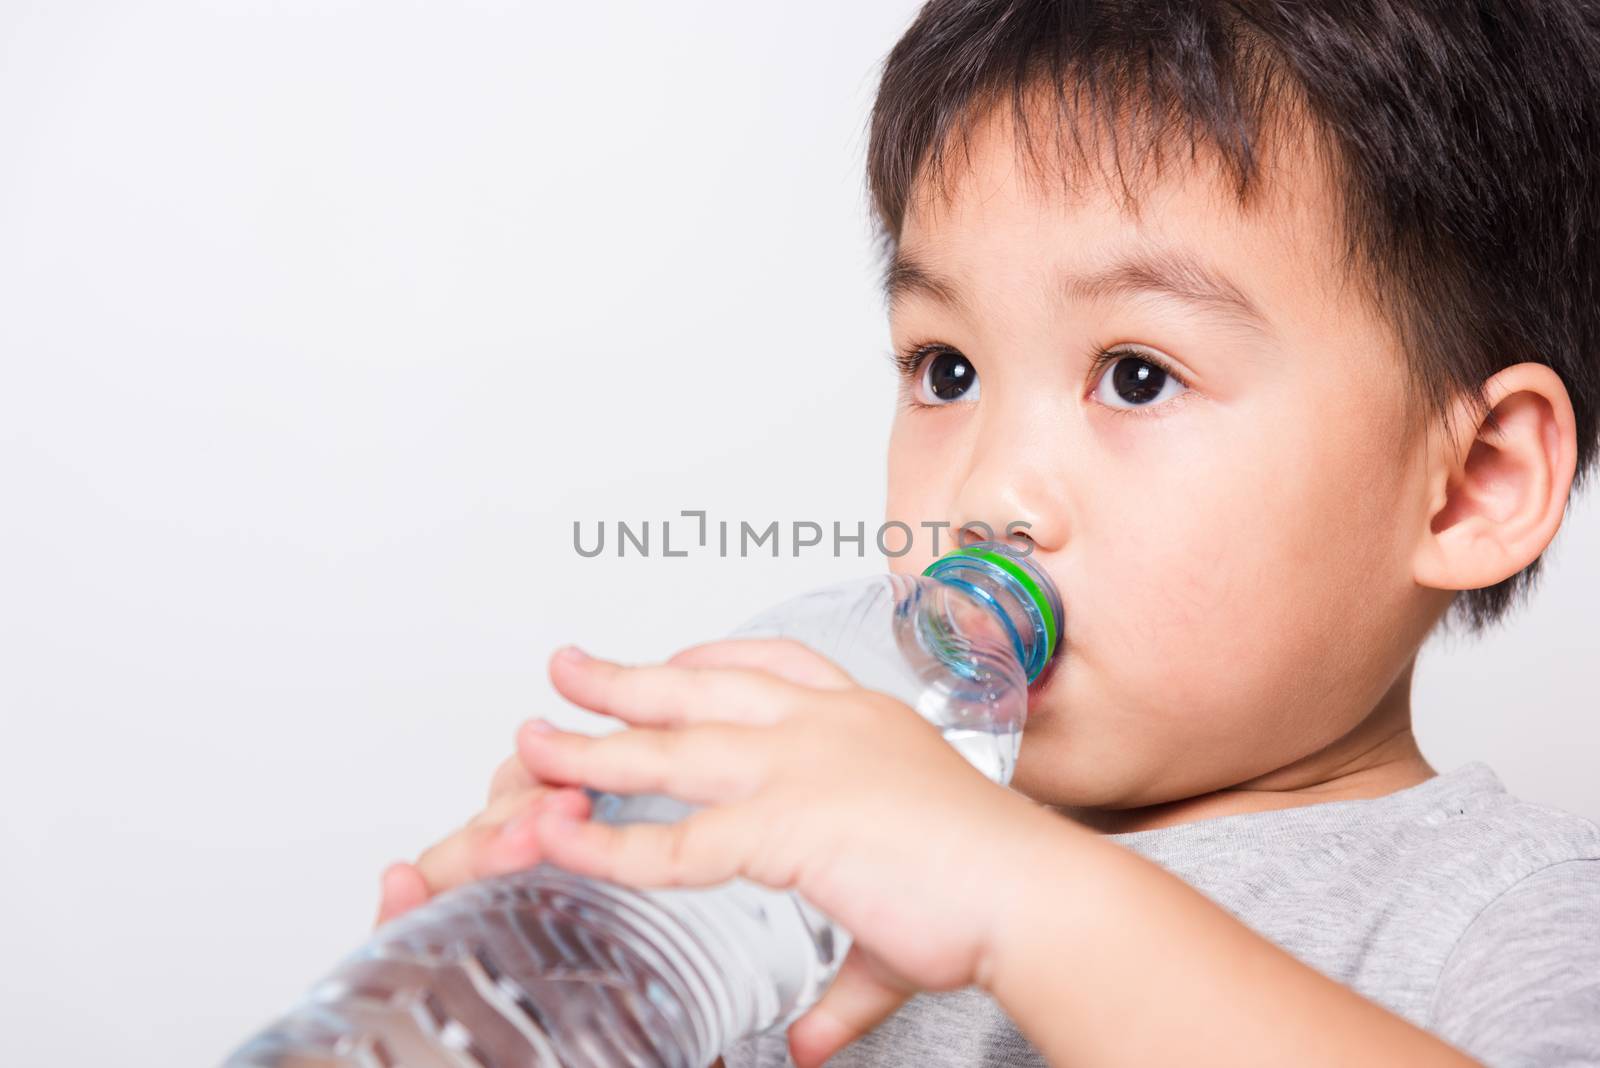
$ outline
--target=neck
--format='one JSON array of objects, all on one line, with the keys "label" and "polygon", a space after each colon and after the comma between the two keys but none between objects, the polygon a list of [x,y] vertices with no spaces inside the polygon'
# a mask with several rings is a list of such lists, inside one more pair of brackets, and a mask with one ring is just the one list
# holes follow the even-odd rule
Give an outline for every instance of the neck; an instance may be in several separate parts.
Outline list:
[{"label": "neck", "polygon": [[1324,748],[1251,779],[1206,793],[1161,804],[1125,809],[1060,809],[1064,814],[1100,833],[1111,834],[1168,827],[1228,815],[1281,809],[1332,801],[1377,798],[1420,783],[1438,773],[1423,758],[1412,731],[1409,699],[1414,657],[1371,712],[1352,730]]}]

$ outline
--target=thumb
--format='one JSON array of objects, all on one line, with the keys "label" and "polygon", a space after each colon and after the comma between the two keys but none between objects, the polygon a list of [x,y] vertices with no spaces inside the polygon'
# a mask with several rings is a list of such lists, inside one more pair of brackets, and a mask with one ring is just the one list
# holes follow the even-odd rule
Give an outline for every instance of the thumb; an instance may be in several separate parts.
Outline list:
[{"label": "thumb", "polygon": [[792,1024],[788,1031],[791,1056],[798,1068],[816,1068],[847,1045],[871,1031],[905,1002],[916,991],[898,980],[873,959],[853,947],[847,954],[833,983],[816,1004]]},{"label": "thumb", "polygon": [[381,926],[393,919],[427,901],[431,892],[425,878],[416,866],[405,862],[395,862],[385,869],[381,877],[381,900],[375,926]]}]

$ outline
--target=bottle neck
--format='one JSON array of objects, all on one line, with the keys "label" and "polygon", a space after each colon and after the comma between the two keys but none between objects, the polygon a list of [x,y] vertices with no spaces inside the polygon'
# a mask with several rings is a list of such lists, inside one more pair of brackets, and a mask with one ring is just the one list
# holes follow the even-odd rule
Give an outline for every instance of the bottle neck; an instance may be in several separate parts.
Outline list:
[{"label": "bottle neck", "polygon": [[973,600],[991,611],[1009,637],[1030,684],[1037,677],[1056,652],[1060,622],[1063,617],[1059,595],[1047,574],[1025,556],[998,542],[980,542],[942,556],[926,569],[924,575],[962,590]]}]

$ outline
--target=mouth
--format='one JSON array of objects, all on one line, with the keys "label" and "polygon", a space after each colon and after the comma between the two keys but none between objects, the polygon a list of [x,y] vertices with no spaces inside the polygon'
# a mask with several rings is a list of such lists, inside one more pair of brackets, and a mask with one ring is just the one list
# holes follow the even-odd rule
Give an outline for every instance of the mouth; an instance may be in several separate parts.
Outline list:
[{"label": "mouth", "polygon": [[1049,687],[1062,669],[1063,663],[1069,654],[1068,648],[1063,644],[1036,678],[1028,685],[1027,692],[1031,703]]}]

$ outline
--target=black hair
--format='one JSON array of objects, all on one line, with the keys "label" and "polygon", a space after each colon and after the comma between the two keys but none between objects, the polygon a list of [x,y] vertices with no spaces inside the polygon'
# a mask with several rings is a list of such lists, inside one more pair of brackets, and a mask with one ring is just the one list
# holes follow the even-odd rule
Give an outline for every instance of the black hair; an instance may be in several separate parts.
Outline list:
[{"label": "black hair", "polygon": [[[1600,0],[930,0],[887,57],[871,118],[866,177],[881,248],[891,263],[918,182],[944,190],[956,148],[995,106],[1011,103],[1019,141],[1038,164],[1029,114],[1041,91],[1054,91],[1056,146],[1090,160],[1086,138],[1104,147],[1127,195],[1176,148],[1211,151],[1244,205],[1259,185],[1264,146],[1282,121],[1307,125],[1337,187],[1346,258],[1398,332],[1415,398],[1443,418],[1457,398],[1468,397],[1492,428],[1481,385],[1498,370],[1526,360],[1548,365],[1563,379],[1576,413],[1579,486],[1600,450],[1600,45]],[[1491,587],[1457,593],[1451,611],[1474,632],[1500,619],[1532,586],[1542,559]]]}]

